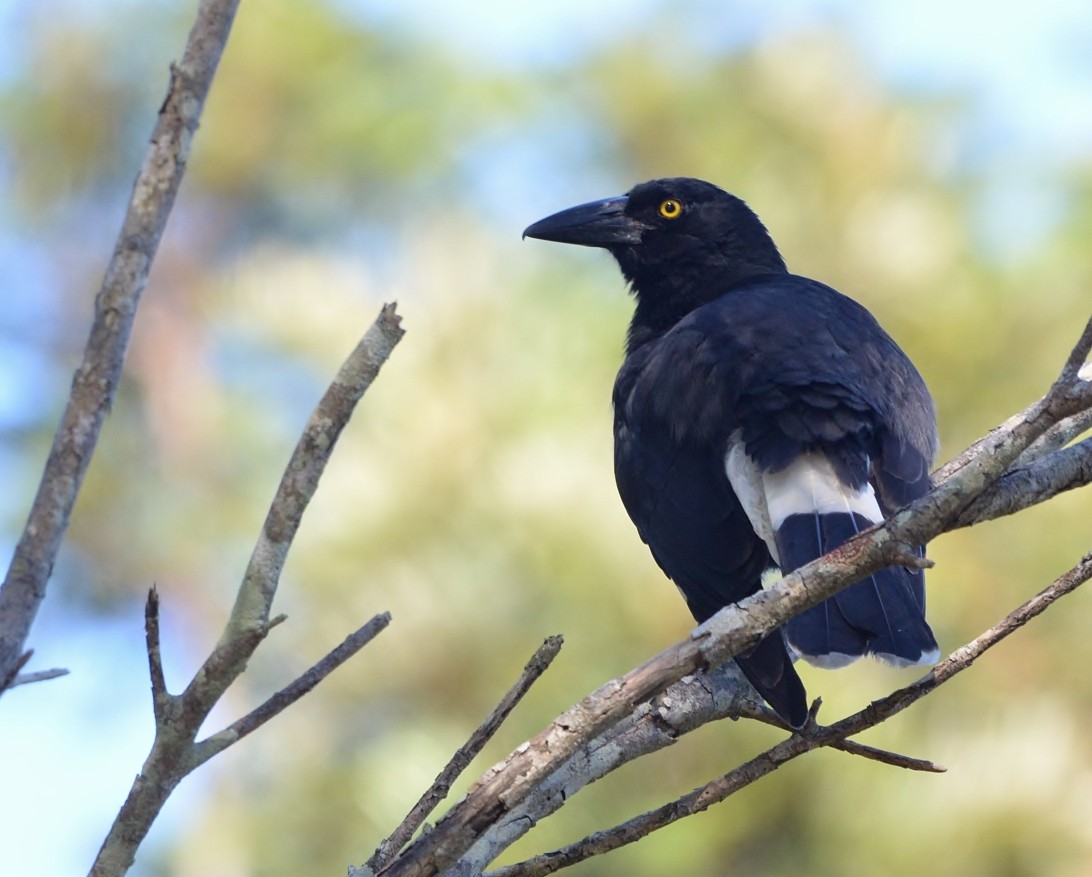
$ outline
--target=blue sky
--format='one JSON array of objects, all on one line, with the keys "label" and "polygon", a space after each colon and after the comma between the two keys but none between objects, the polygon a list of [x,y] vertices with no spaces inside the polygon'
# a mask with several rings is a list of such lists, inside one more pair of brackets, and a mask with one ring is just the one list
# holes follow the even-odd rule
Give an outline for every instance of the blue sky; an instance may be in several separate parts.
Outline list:
[{"label": "blue sky", "polygon": [[[711,40],[745,42],[774,29],[825,24],[845,30],[889,81],[920,92],[957,90],[973,98],[968,123],[974,155],[996,180],[993,235],[1012,234],[1011,217],[1050,211],[1058,198],[1049,173],[1061,162],[1082,160],[1092,152],[1092,6],[1085,0],[1049,0],[1032,4],[974,0],[855,3],[844,0],[804,0],[775,4],[753,0],[731,3],[701,0],[677,5],[681,16],[693,16]],[[8,808],[20,801],[17,810],[0,814],[8,838],[0,847],[0,874],[59,875],[85,871],[150,742],[150,711],[139,618],[94,626],[75,625],[66,606],[49,602],[33,635],[33,644],[49,663],[70,666],[75,675],[8,695],[0,704],[0,769]],[[638,28],[653,4],[650,0],[532,0],[526,3],[454,2],[439,4],[432,0],[341,0],[358,13],[430,35],[494,65],[561,64],[575,52],[592,51],[620,29]],[[9,48],[19,44],[18,12],[37,0],[0,4],[0,77],[13,64]],[[166,833],[198,802],[202,776],[187,781],[156,834]],[[14,262],[13,233],[0,227],[0,253],[8,279],[25,275]],[[80,661],[87,653],[110,656],[92,669]],[[241,15],[260,14],[260,3],[242,4]],[[86,751],[88,733],[96,740],[94,753]],[[34,392],[60,395],[64,386]]]}]

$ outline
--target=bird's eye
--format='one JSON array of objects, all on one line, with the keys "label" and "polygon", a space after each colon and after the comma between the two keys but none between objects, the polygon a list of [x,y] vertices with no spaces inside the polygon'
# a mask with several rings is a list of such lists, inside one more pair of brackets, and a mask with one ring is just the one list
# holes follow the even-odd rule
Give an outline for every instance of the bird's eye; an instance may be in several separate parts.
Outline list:
[{"label": "bird's eye", "polygon": [[674,219],[680,216],[683,210],[682,205],[678,200],[669,198],[663,201],[659,206],[659,214],[663,217],[669,219]]}]

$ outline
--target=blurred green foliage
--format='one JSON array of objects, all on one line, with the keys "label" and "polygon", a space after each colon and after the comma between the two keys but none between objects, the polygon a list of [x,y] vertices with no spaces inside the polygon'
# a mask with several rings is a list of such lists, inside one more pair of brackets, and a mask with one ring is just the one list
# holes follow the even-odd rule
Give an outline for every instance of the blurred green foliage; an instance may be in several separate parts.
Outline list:
[{"label": "blurred green foliage", "polygon": [[[337,4],[271,0],[243,9],[194,147],[189,175],[142,306],[122,391],[78,507],[54,598],[134,617],[147,584],[156,581],[191,666],[214,640],[284,460],[313,402],[382,301],[398,299],[408,333],[346,434],[294,547],[277,606],[291,617],[264,646],[230,709],[252,707],[378,610],[394,613],[390,630],[301,704],[224,757],[190,823],[143,874],[340,874],[391,829],[548,633],[566,634],[562,656],[469,774],[471,779],[583,694],[685,634],[690,618],[625,519],[612,485],[609,397],[630,306],[608,256],[520,243],[520,228],[545,212],[658,175],[697,175],[743,195],[767,222],[794,270],[825,280],[866,303],[919,364],[936,395],[947,456],[1043,392],[1087,316],[1092,189],[1088,167],[1058,170],[1072,197],[1068,214],[1043,246],[1015,261],[978,248],[970,217],[984,182],[958,161],[961,96],[923,100],[889,92],[835,32],[789,33],[723,52],[694,40],[663,15],[602,49],[551,67],[493,68],[406,31],[377,25]],[[1084,594],[995,650],[976,668],[866,740],[947,763],[948,775],[917,776],[823,751],[796,762],[721,806],[572,873],[650,875],[1080,875],[1092,871],[1092,754],[1083,731],[1092,712]],[[82,339],[90,292],[107,253],[73,232],[76,216],[107,243],[187,22],[188,4],[123,5],[126,27],[113,15],[27,13],[28,66],[4,86],[0,153],[12,168],[10,209],[55,256],[44,305],[56,324],[39,338],[43,366],[62,376]],[[953,648],[978,633],[1088,550],[1087,491],[1019,517],[947,536],[932,546],[931,614],[943,646]],[[589,789],[512,852],[528,855],[614,823],[725,771],[777,737],[764,728],[713,726]],[[913,677],[864,664],[835,674],[804,670],[829,720]],[[24,428],[6,435],[8,449],[38,460],[66,385],[60,378]],[[35,473],[29,464],[5,525],[16,533]],[[574,192],[573,180],[599,181],[603,189]]]}]

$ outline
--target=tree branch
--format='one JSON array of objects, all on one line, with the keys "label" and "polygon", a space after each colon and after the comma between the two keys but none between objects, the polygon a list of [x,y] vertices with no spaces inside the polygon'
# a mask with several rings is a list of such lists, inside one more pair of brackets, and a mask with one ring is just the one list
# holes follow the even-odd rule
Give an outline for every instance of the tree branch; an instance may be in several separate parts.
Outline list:
[{"label": "tree branch", "polygon": [[162,662],[161,647],[159,609],[160,604],[157,590],[154,586],[149,591],[145,607],[145,635],[154,714],[157,726],[167,721],[167,710],[171,697],[167,690]]},{"label": "tree branch", "polygon": [[245,668],[246,662],[268,630],[271,608],[285,560],[305,511],[314,494],[320,478],[342,432],[364,393],[404,333],[394,304],[387,304],[344,363],[312,414],[282,476],[246,570],[230,616],[216,646],[183,695],[205,716],[229,685]]},{"label": "tree branch", "polygon": [[468,740],[455,754],[396,830],[382,842],[362,869],[349,868],[349,877],[363,877],[377,873],[402,849],[428,816],[447,795],[451,785],[493,736],[505,719],[556,657],[564,643],[560,635],[547,638],[530,659],[517,681]]},{"label": "tree branch", "polygon": [[1006,473],[992,486],[963,510],[953,523],[951,529],[961,528],[1012,514],[1041,503],[1063,492],[1092,484],[1092,439],[1087,439],[1077,444],[1049,454],[1025,465],[1019,465]]},{"label": "tree branch", "polygon": [[241,673],[260,642],[283,617],[270,618],[271,607],[287,552],[339,437],[359,401],[404,333],[393,303],[382,310],[343,365],[311,415],[280,482],[238,592],[234,607],[216,646],[180,696],[167,694],[158,655],[158,597],[151,592],[146,618],[150,670],[155,701],[156,733],[152,748],[91,869],[92,877],[121,876],[132,864],[137,849],[177,783],[207,759],[265,721],[314,684],[361,646],[386,624],[380,615],[305,675],[241,721],[197,745],[195,735],[217,701]]},{"label": "tree branch", "polygon": [[[986,453],[997,436],[1015,430],[1020,424],[1038,416],[1037,412],[1049,396],[1058,392],[1059,384],[1072,388],[1079,394],[1081,383],[1087,384],[1092,381],[1092,371],[1086,375],[1087,366],[1082,368],[1079,364],[1088,358],[1092,340],[1092,318],[1090,318],[1069,356],[1058,379],[1051,388],[1047,396],[1007,420],[933,473],[933,481],[937,484],[943,483],[970,462]],[[1077,405],[1075,410],[1057,418],[1056,424],[1042,433],[1042,447],[1048,448],[1052,445],[1059,447],[1085,430],[1079,427],[1081,423],[1088,423],[1092,416],[1089,412],[1089,405]],[[1030,442],[1028,448],[1034,453],[1036,447]],[[1068,438],[1061,438],[1071,431]]]},{"label": "tree branch", "polygon": [[187,772],[191,771],[272,719],[313,689],[336,669],[356,654],[389,625],[392,616],[385,612],[375,616],[290,684],[273,695],[258,707],[226,728],[194,745],[187,760]]},{"label": "tree branch", "polygon": [[55,679],[69,674],[70,671],[64,668],[54,668],[48,670],[40,671],[24,674],[18,674],[8,687],[12,688],[17,686]]},{"label": "tree branch", "polygon": [[[688,733],[712,721],[746,718],[756,720],[790,732],[790,728],[775,714],[756,699],[756,693],[733,662],[727,662],[720,667],[681,679],[581,748],[571,757],[558,765],[550,775],[524,802],[487,830],[458,862],[451,873],[463,877],[478,874],[503,851],[545,818],[558,810],[580,790],[629,762],[672,745]],[[847,740],[836,740],[826,745],[850,754],[902,768],[930,772],[944,772],[944,768],[928,760],[917,759]]]},{"label": "tree branch", "polygon": [[[1032,444],[1017,460],[1017,465],[1022,466],[1038,460],[1058,450],[1076,438],[1092,428],[1092,408],[1065,419],[1054,426]],[[1092,371],[1089,377],[1082,378],[1086,380],[1092,380]]]},{"label": "tree branch", "polygon": [[[1020,606],[995,626],[951,654],[923,678],[829,727],[809,727],[724,775],[678,799],[605,831],[598,832],[562,849],[544,854],[529,860],[491,871],[486,877],[540,877],[635,841],[673,822],[702,811],[771,773],[783,764],[820,746],[826,746],[879,724],[923,697],[968,667],[986,651],[1041,613],[1061,597],[1071,592],[1092,577],[1092,554],[1088,554],[1070,570],[1037,595]],[[459,869],[453,873],[468,875],[475,872]]]},{"label": "tree branch", "polygon": [[171,81],[142,167],[136,179],[119,237],[95,301],[94,318],[82,360],[75,373],[69,399],[56,432],[27,521],[0,591],[0,680],[10,683],[15,674],[10,670],[21,653],[38,610],[44,598],[51,572],[103,423],[116,393],[137,307],[187,163],[191,143],[240,0],[202,0],[180,64],[171,67]]}]

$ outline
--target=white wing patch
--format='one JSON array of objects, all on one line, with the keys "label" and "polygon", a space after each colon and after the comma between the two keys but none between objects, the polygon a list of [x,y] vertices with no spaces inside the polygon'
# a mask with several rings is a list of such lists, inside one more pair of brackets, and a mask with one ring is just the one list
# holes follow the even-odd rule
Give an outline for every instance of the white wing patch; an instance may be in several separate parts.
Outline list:
[{"label": "white wing patch", "polygon": [[755,462],[747,453],[737,434],[730,441],[725,457],[726,472],[731,486],[757,535],[764,540],[775,562],[780,563],[775,537],[775,530],[771,521],[763,479],[763,474]]},{"label": "white wing patch", "polygon": [[818,453],[807,453],[798,458],[781,471],[762,475],[770,518],[775,531],[792,514],[858,513],[874,524],[883,519],[873,488],[867,482],[859,491],[847,486],[838,477],[826,456]]},{"label": "white wing patch", "polygon": [[857,491],[843,484],[825,455],[818,453],[805,453],[777,473],[763,472],[746,451],[737,434],[729,444],[725,459],[727,477],[756,533],[765,541],[775,562],[780,562],[776,544],[776,531],[790,515],[798,514],[857,513],[873,524],[883,519],[873,488],[869,483]]}]

